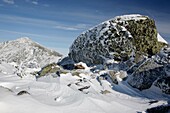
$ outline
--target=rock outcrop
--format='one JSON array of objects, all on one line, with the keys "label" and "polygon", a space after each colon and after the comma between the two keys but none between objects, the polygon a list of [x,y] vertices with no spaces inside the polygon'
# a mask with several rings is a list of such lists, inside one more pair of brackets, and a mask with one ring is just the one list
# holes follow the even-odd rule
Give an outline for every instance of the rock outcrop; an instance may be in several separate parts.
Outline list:
[{"label": "rock outcrop", "polygon": [[87,31],[81,34],[74,42],[70,48],[69,55],[69,57],[73,59],[76,62],[84,62],[88,65],[104,64],[106,60],[111,59],[112,59],[119,62],[124,61],[128,61],[129,59],[133,59],[133,62],[137,63],[142,60],[143,60],[144,56],[145,56],[149,57],[158,53],[163,46],[167,44],[160,42],[159,43],[157,38],[158,34],[155,24],[154,20],[149,18],[150,17],[139,15],[126,15],[122,16],[118,16],[110,20],[106,21]]},{"label": "rock outcrop", "polygon": [[37,74],[38,74],[37,78],[44,76],[48,74],[55,73],[59,72],[61,70],[59,66],[55,63],[51,63],[53,64],[49,64],[42,68]]},{"label": "rock outcrop", "polygon": [[162,65],[160,65],[156,63],[151,59],[144,62],[144,63],[139,66],[141,67],[139,67],[130,75],[128,79],[128,83],[133,87],[138,89],[141,90],[147,89],[151,87],[155,80],[157,80],[159,77],[164,76],[166,75],[164,70],[164,66]]},{"label": "rock outcrop", "polygon": [[61,59],[57,64],[65,69],[69,70],[73,70],[75,68],[75,64],[74,66],[75,62],[69,57],[64,57],[66,58]]},{"label": "rock outcrop", "polygon": [[[170,52],[170,48],[168,47],[166,47],[162,49],[159,54],[156,55],[151,58],[149,58],[145,60],[141,63],[133,66],[130,72],[132,72],[133,73],[129,73],[128,83],[133,87],[138,89],[141,90],[147,89],[154,85],[161,89],[163,93],[170,94],[170,75],[170,57],[169,59]],[[133,69],[134,68],[136,69]]]}]

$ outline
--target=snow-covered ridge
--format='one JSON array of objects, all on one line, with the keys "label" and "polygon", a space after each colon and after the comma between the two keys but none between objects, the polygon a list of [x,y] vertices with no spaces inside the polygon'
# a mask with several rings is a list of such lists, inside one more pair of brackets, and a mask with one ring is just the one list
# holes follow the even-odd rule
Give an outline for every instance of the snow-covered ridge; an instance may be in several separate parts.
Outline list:
[{"label": "snow-covered ridge", "polygon": [[[17,65],[21,65],[25,67],[42,67],[49,63],[55,62],[59,61],[58,60],[61,56],[62,55],[54,51],[44,47],[28,38],[29,37],[25,37],[11,41],[7,41],[7,42],[0,43],[0,61],[3,61],[11,63],[13,62],[17,64]],[[34,66],[35,65],[37,66]]]}]

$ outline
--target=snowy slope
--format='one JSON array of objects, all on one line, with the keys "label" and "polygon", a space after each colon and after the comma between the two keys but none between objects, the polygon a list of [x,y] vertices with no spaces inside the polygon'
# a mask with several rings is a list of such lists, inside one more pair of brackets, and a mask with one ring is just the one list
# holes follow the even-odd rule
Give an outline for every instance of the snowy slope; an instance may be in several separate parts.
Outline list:
[{"label": "snowy slope", "polygon": [[[100,75],[96,73],[95,75],[91,73],[86,70],[81,70],[82,73],[78,76],[74,76],[70,73],[65,74],[61,74],[60,77],[55,76],[46,76],[36,80],[34,76],[26,76],[23,78],[18,77],[16,74],[11,72],[12,67],[7,69],[8,64],[2,63],[0,67],[3,68],[0,74],[0,113],[49,113],[104,113],[134,113],[144,111],[149,108],[164,104],[167,104],[167,96],[162,96],[161,93],[153,96],[153,93],[147,93],[151,91],[142,92],[135,90],[129,86],[124,82],[119,81],[120,85],[114,85],[112,88],[111,85],[108,81],[104,80],[100,80],[100,83],[97,78]],[[17,95],[20,91],[26,91],[30,94]],[[78,90],[80,88],[84,86],[88,86],[90,87],[82,91]],[[149,102],[156,99],[159,99],[158,102],[151,104]],[[80,83],[80,78],[82,80]]]}]

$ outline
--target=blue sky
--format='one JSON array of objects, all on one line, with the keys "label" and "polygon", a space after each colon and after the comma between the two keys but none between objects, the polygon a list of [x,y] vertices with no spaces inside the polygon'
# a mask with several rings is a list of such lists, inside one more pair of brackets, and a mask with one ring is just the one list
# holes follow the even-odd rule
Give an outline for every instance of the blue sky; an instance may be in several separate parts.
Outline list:
[{"label": "blue sky", "polygon": [[72,43],[80,33],[103,21],[107,20],[116,16],[126,14],[140,14],[147,15],[155,19],[158,30],[163,37],[170,43],[170,1],[166,0],[60,0],[62,1],[56,0],[0,0],[0,42],[16,39],[20,37],[28,37],[37,42],[47,47],[54,49],[63,54],[67,54],[69,48]]}]

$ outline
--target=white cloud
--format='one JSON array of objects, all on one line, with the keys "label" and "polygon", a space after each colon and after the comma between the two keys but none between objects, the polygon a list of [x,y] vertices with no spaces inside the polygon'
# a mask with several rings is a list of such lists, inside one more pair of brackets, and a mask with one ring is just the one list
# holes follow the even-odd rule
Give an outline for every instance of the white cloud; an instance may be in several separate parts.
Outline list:
[{"label": "white cloud", "polygon": [[14,0],[4,0],[2,1],[8,4],[15,4]]},{"label": "white cloud", "polygon": [[32,1],[32,4],[37,5],[38,5],[38,1]]},{"label": "white cloud", "polygon": [[42,37],[43,35],[34,34],[30,33],[21,32],[8,30],[0,29],[0,32],[4,32],[9,33],[22,35],[27,36],[35,36]]},{"label": "white cloud", "polygon": [[16,34],[21,36],[22,37],[29,37],[38,38],[42,38],[47,41],[49,41],[50,38],[50,41],[54,41],[58,40],[62,43],[70,43],[70,41],[69,40],[65,40],[69,37],[57,36],[52,36],[48,34],[47,36],[47,34],[43,35],[45,34],[41,35],[43,34],[38,34],[26,32],[14,31],[14,30],[0,29],[0,32],[8,34]]},{"label": "white cloud", "polygon": [[44,27],[53,28],[54,25],[60,25],[60,23],[55,21],[47,20],[43,19],[29,18],[25,17],[17,16],[12,15],[0,14],[0,22],[3,22],[14,23],[28,25],[37,26]]},{"label": "white cloud", "polygon": [[71,25],[55,21],[43,19],[29,18],[25,17],[17,16],[12,15],[0,14],[0,22],[14,23],[19,24],[25,25],[29,25],[48,28],[55,29],[53,28],[57,29],[68,30],[72,31],[81,30],[85,30],[91,27],[91,25],[87,24],[83,24]]},{"label": "white cloud", "polygon": [[83,30],[88,28],[89,26],[90,25],[82,24],[78,24],[74,26],[70,26],[60,25],[56,25],[54,28],[58,29],[67,30],[73,31],[78,30]]},{"label": "white cloud", "polygon": [[28,3],[30,3],[35,5],[39,5],[39,4],[38,0],[24,0]]},{"label": "white cloud", "polygon": [[72,27],[68,26],[64,26],[58,25],[53,28],[65,30],[69,30],[74,31],[79,29]]}]

